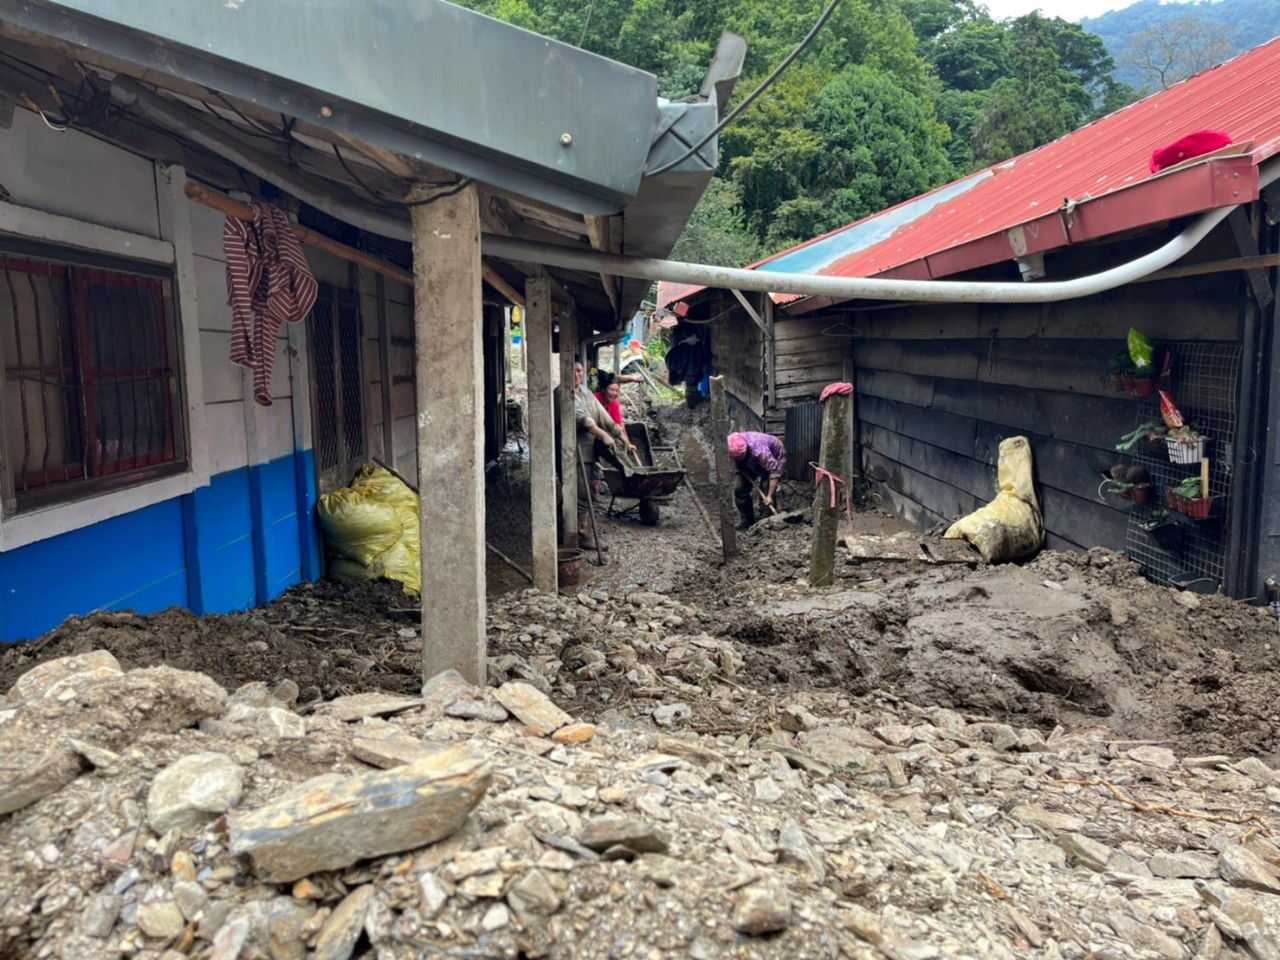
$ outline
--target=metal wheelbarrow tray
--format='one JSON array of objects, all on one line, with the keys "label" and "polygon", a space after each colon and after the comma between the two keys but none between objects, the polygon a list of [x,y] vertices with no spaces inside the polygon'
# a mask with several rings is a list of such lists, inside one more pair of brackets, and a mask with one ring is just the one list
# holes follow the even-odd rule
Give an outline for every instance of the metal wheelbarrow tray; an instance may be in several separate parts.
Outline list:
[{"label": "metal wheelbarrow tray", "polygon": [[659,518],[659,504],[670,499],[685,476],[685,470],[653,465],[652,446],[647,425],[643,423],[628,423],[626,429],[636,449],[641,465],[623,472],[607,462],[602,464],[603,474],[611,495],[611,501],[608,512],[611,516],[625,514],[636,507],[627,507],[615,513],[614,502],[618,499],[637,499],[641,523],[655,525]]}]

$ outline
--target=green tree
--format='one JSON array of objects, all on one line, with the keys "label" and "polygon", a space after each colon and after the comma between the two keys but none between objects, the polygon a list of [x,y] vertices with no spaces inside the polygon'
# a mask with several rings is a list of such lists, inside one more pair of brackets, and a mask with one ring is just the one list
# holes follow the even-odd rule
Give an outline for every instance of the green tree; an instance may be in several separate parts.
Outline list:
[{"label": "green tree", "polygon": [[747,226],[740,196],[736,187],[730,180],[717,177],[712,180],[671,253],[671,259],[724,266],[743,266],[758,260],[761,255],[761,246],[758,238]]}]

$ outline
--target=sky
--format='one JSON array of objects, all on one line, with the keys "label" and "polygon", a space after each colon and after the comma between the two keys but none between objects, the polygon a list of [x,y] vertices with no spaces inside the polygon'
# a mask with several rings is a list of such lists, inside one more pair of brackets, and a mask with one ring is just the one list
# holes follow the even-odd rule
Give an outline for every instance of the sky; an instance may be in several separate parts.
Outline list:
[{"label": "sky", "polygon": [[1132,4],[1135,0],[979,0],[984,2],[993,18],[1002,19],[1024,15],[1038,9],[1047,16],[1056,17],[1075,22],[1087,17],[1096,17],[1111,10],[1121,9]]}]

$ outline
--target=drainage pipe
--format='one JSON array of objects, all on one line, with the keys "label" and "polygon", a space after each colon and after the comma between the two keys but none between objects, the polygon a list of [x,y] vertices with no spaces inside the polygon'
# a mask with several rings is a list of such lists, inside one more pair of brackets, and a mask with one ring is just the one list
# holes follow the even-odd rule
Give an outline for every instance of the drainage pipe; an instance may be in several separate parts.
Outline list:
[{"label": "drainage pipe", "polygon": [[[1205,212],[1164,246],[1120,266],[1092,275],[1064,281],[1032,282],[988,282],[835,277],[693,264],[667,260],[636,258],[534,242],[511,237],[483,236],[484,255],[569,269],[743,291],[825,296],[837,299],[873,299],[939,302],[1034,303],[1061,301],[1098,294],[1138,280],[1173,263],[1188,253],[1237,207],[1233,205]],[[1260,171],[1260,189],[1280,177],[1280,161]]]}]

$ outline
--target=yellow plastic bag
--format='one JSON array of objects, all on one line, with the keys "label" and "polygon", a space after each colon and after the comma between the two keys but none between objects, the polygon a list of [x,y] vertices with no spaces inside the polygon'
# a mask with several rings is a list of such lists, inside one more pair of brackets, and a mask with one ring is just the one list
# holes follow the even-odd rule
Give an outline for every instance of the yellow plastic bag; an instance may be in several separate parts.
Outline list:
[{"label": "yellow plastic bag", "polygon": [[954,523],[943,536],[948,539],[965,539],[977,548],[987,562],[997,563],[1030,557],[1040,550],[1044,539],[1043,519],[1034,489],[1033,460],[1030,445],[1026,437],[1014,437],[1003,440],[1000,445],[998,467],[999,492],[992,502]]},{"label": "yellow plastic bag", "polygon": [[369,462],[351,485],[320,497],[316,510],[331,555],[330,573],[336,580],[355,580],[389,578],[403,583],[407,590],[416,593],[420,590],[420,528],[418,495],[401,480],[384,468]]}]

